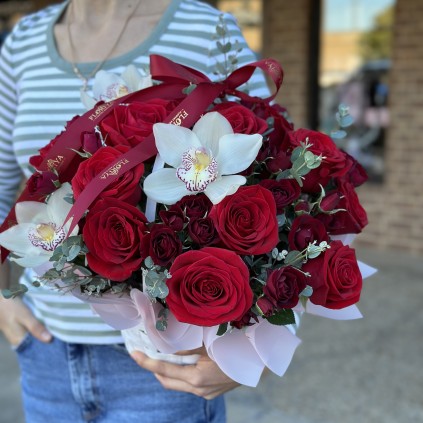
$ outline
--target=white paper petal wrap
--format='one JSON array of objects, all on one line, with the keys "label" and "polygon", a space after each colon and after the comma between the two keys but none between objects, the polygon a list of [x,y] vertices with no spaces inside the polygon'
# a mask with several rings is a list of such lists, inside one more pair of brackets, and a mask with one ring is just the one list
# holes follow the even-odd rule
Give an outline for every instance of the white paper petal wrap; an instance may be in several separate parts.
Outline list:
[{"label": "white paper petal wrap", "polygon": [[[152,302],[148,295],[137,289],[132,289],[130,295],[119,296],[110,294],[99,297],[91,297],[73,292],[77,297],[91,304],[92,309],[109,325],[121,330],[128,352],[139,350],[153,358],[179,364],[195,364],[200,355],[174,355],[178,351],[195,349],[204,345],[210,358],[216,362],[220,369],[232,379],[244,385],[256,387],[265,367],[281,377],[285,373],[301,340],[293,332],[289,327],[272,325],[266,320],[260,318],[258,323],[240,330],[233,328],[221,336],[217,336],[218,326],[202,327],[179,322],[170,312],[167,319],[168,325],[165,331],[156,330],[156,322],[162,306],[159,302]],[[308,301],[304,310],[300,303],[294,310],[299,313],[305,312],[332,319],[341,320],[357,319],[363,316],[355,305],[339,310],[335,310],[316,305]],[[377,270],[359,261],[360,270],[364,279],[375,273]]]},{"label": "white paper petal wrap", "polygon": [[271,325],[264,320],[243,330],[233,329],[222,336],[217,336],[218,326],[205,328],[180,322],[169,312],[168,326],[165,331],[156,330],[156,322],[158,314],[162,306],[158,303],[152,303],[148,296],[137,289],[132,289],[130,296],[105,295],[101,297],[83,297],[79,293],[78,297],[91,304],[92,309],[107,323],[113,327],[121,330],[128,351],[139,350],[154,358],[180,364],[194,364],[198,359],[199,355],[174,355],[177,351],[197,349],[204,344],[211,359],[215,361],[222,371],[235,381],[248,386],[257,386],[265,366],[280,376],[284,374],[290,363],[297,347],[301,341],[287,327]]}]

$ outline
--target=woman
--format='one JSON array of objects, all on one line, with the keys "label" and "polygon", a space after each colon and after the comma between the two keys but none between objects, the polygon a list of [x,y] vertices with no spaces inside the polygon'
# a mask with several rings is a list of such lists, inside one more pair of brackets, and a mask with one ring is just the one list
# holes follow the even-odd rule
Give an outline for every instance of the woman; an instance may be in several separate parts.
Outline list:
[{"label": "woman", "polygon": [[[67,120],[85,110],[80,100],[80,89],[90,92],[94,75],[101,69],[119,74],[131,63],[141,70],[147,68],[150,54],[159,54],[202,71],[212,77],[216,64],[225,58],[217,52],[215,35],[220,13],[211,7],[195,0],[71,0],[60,5],[52,6],[25,18],[17,25],[3,46],[0,65],[0,212],[3,220],[12,204],[23,172],[27,178],[31,173],[27,160],[59,132]],[[83,304],[74,298],[43,288],[32,288],[33,273],[26,271],[22,281],[31,288],[23,299],[0,300],[0,328],[17,352],[22,372],[23,399],[27,422],[180,422],[225,422],[222,394],[236,386],[201,350],[202,357],[196,365],[180,366],[150,359],[139,353],[129,356],[122,346],[120,334],[106,325]],[[224,14],[232,44],[237,40],[243,49],[237,57],[240,66],[254,59],[232,17]],[[248,86],[251,95],[265,96],[267,92],[264,81],[259,75]],[[8,281],[9,271],[6,263],[2,268],[1,282]]]}]

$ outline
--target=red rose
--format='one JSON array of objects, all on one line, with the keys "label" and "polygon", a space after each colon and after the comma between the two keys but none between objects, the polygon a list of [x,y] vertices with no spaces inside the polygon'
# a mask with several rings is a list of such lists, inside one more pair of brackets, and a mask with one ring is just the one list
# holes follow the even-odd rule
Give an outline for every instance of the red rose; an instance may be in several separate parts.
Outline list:
[{"label": "red rose", "polygon": [[27,183],[28,190],[31,195],[37,194],[46,195],[54,192],[57,188],[53,181],[58,181],[58,176],[52,172],[47,171],[43,172],[36,172],[28,179]]},{"label": "red rose", "polygon": [[263,292],[265,296],[273,305],[276,309],[282,309],[293,308],[298,304],[299,298],[299,294],[303,291],[307,284],[305,275],[298,270],[290,266],[288,266],[269,272],[267,279],[266,284],[263,288]]},{"label": "red rose", "polygon": [[274,198],[270,191],[258,185],[240,187],[237,192],[224,198],[221,202],[214,206],[210,214],[215,224],[221,240],[227,248],[241,254],[255,255],[267,253],[273,249],[279,241],[278,226],[276,215],[276,206]]},{"label": "red rose", "polygon": [[329,239],[325,226],[318,220],[307,214],[302,214],[295,218],[288,235],[289,249],[301,251],[308,247],[309,244],[315,241],[318,244],[323,241],[328,241]]},{"label": "red rose", "polygon": [[313,303],[319,305],[332,309],[341,309],[356,303],[359,301],[362,287],[362,276],[356,258],[354,249],[353,249],[339,241],[334,241],[330,243],[330,248],[316,258],[308,261],[302,268],[302,270],[311,274],[311,277],[307,279],[308,283],[313,289],[313,293],[310,298]]},{"label": "red rose", "polygon": [[349,171],[342,179],[346,181],[351,183],[354,187],[358,187],[368,180],[368,176],[366,171],[356,159],[347,153],[345,153],[348,164]]},{"label": "red rose", "polygon": [[258,161],[266,161],[267,170],[271,173],[276,173],[282,170],[288,169],[292,166],[289,155],[287,153],[290,146],[289,135],[288,135],[293,129],[293,125],[287,121],[285,117],[286,113],[286,109],[277,104],[271,105],[271,106],[264,102],[260,102],[253,107],[256,115],[266,120],[270,119],[272,122],[273,129],[263,143],[263,145],[257,158]]},{"label": "red rose", "polygon": [[294,148],[299,147],[301,142],[308,140],[311,146],[308,150],[317,155],[322,155],[323,159],[319,167],[312,170],[304,176],[304,182],[303,191],[313,193],[320,192],[320,185],[326,186],[332,177],[340,177],[344,175],[348,172],[350,163],[347,161],[345,153],[340,150],[329,136],[320,132],[304,129],[300,129],[290,133],[291,146]]},{"label": "red rose", "polygon": [[191,220],[188,225],[188,232],[193,242],[201,247],[209,246],[215,244],[219,241],[219,236],[215,227],[214,223],[212,219],[208,217],[204,218],[199,218]]},{"label": "red rose", "polygon": [[143,213],[133,206],[125,202],[110,198],[98,200],[87,215],[83,231],[83,238],[89,251],[86,256],[89,266],[93,271],[106,278],[116,281],[123,281],[129,278],[133,272],[140,269],[143,258],[140,252],[140,245],[147,230],[147,221]]},{"label": "red rose", "polygon": [[173,230],[177,232],[181,231],[184,227],[185,219],[184,214],[180,207],[176,205],[172,205],[168,210],[161,210],[159,213],[160,218],[164,224]]},{"label": "red rose", "polygon": [[[75,200],[92,179],[105,170],[112,163],[125,152],[129,150],[129,147],[123,146],[114,147],[104,147],[95,152],[91,157],[80,164],[76,173],[72,180],[72,187]],[[141,188],[139,184],[140,179],[144,171],[144,164],[139,164],[123,174],[109,185],[97,198],[105,198],[109,197],[116,198],[134,205],[139,201],[141,194]]]},{"label": "red rose", "polygon": [[330,235],[338,235],[352,233],[360,233],[364,227],[368,224],[367,214],[360,202],[354,187],[350,182],[339,183],[339,187],[336,191],[328,192],[323,199],[320,206],[325,211],[330,211],[336,209],[342,209],[332,214],[321,213],[316,215],[316,219],[320,220],[325,226]]},{"label": "red rose", "polygon": [[100,128],[107,144],[112,146],[125,145],[133,147],[137,145],[152,133],[152,128],[155,123],[163,122],[176,103],[167,100],[161,99],[151,99],[144,102],[133,102],[127,105],[118,105],[112,113],[100,122]]},{"label": "red rose", "polygon": [[171,278],[167,280],[169,291],[166,301],[171,311],[179,321],[200,326],[212,326],[239,319],[252,307],[253,295],[249,285],[249,272],[245,263],[234,252],[218,248],[208,247],[200,250],[191,250],[177,257],[170,269]]},{"label": "red rose", "polygon": [[293,179],[282,179],[278,181],[272,180],[267,179],[260,182],[259,184],[269,190],[273,195],[276,203],[277,211],[277,215],[283,214],[285,207],[291,205],[300,197],[301,191],[300,187],[297,181]]},{"label": "red rose", "polygon": [[165,266],[168,264],[177,256],[182,253],[182,244],[180,240],[172,229],[163,225],[156,225],[151,228],[151,232],[144,237],[141,249],[144,256],[150,256],[155,264]]},{"label": "red rose", "polygon": [[256,116],[250,109],[235,102],[225,102],[217,105],[211,110],[214,112],[218,112],[226,118],[232,126],[234,133],[247,134],[262,134],[267,130],[268,126],[266,121]]},{"label": "red rose", "polygon": [[203,194],[199,194],[197,195],[189,195],[185,196],[174,205],[178,206],[184,213],[188,219],[203,218],[207,216],[211,209],[213,205],[209,198]]}]

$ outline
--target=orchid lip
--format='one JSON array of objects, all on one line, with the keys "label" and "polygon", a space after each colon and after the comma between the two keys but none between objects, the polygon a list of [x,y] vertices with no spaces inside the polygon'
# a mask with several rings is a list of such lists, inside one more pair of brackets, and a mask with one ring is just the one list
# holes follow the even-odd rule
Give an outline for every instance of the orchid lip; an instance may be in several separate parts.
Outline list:
[{"label": "orchid lip", "polygon": [[216,160],[208,149],[202,147],[198,148],[191,148],[183,153],[181,166],[177,168],[176,173],[177,177],[183,182],[184,182],[188,191],[195,192],[203,192],[209,184],[216,180],[218,173],[218,165]]},{"label": "orchid lip", "polygon": [[39,224],[32,229],[28,234],[28,238],[32,245],[36,247],[40,247],[46,251],[54,251],[57,246],[63,242],[66,237],[66,233],[62,227],[58,227],[55,223],[50,222],[48,223],[43,223]]},{"label": "orchid lip", "polygon": [[107,89],[105,94],[100,95],[100,99],[104,101],[114,100],[115,99],[123,96],[129,94],[129,91],[127,86],[122,84],[116,83],[110,85]]}]

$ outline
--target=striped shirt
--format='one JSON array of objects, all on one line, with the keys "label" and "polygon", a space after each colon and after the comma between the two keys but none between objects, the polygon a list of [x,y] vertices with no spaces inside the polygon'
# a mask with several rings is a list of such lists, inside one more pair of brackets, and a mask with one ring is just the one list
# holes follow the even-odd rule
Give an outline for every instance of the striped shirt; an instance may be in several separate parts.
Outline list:
[{"label": "striped shirt", "polygon": [[[23,18],[17,25],[4,43],[0,58],[0,222],[4,219],[13,203],[23,174],[28,178],[32,172],[28,164],[29,157],[35,154],[62,130],[65,123],[75,115],[85,111],[80,99],[81,80],[72,72],[72,64],[60,57],[54,42],[53,29],[68,3],[58,4]],[[216,80],[215,70],[217,62],[223,62],[223,55],[217,48],[215,36],[221,13],[207,4],[194,0],[172,0],[156,28],[145,41],[124,55],[108,60],[103,64],[102,69],[119,74],[131,63],[140,69],[148,69],[149,54],[158,54],[201,71]],[[30,287],[26,298],[35,315],[44,322],[53,335],[66,342],[102,344],[121,342],[120,333],[107,325],[93,313],[88,305],[69,295],[63,295],[52,289],[31,287],[34,276],[31,270],[26,269],[21,282]],[[239,67],[256,59],[253,53],[249,50],[232,15],[224,14],[224,21],[228,28],[232,45],[237,40],[242,50],[238,55]],[[250,95],[266,96],[268,92],[263,77],[257,73],[247,85]],[[89,75],[98,63],[81,63],[77,65],[83,75]]]}]

